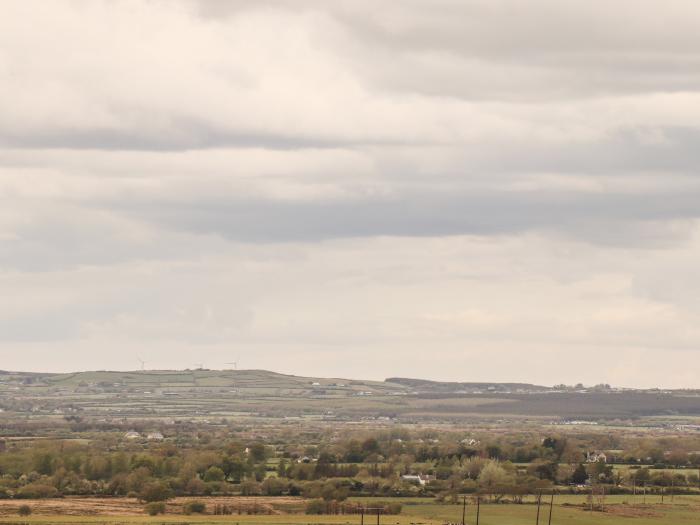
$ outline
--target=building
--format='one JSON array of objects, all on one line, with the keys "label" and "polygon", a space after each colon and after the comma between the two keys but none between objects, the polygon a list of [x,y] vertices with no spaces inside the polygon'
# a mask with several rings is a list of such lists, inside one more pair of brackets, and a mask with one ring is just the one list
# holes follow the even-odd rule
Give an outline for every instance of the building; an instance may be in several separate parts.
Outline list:
[{"label": "building", "polygon": [[586,461],[589,463],[596,463],[598,462],[607,463],[607,455],[602,452],[588,452],[586,457]]},{"label": "building", "polygon": [[151,432],[147,434],[147,440],[152,441],[162,441],[164,438],[163,434],[159,432]]},{"label": "building", "polygon": [[142,437],[141,434],[133,430],[128,432],[124,435],[124,438],[130,440],[139,439]]},{"label": "building", "polygon": [[421,475],[401,475],[402,480],[407,482],[412,483],[423,486],[427,483],[434,480],[436,476],[429,475],[425,475],[419,474]]}]

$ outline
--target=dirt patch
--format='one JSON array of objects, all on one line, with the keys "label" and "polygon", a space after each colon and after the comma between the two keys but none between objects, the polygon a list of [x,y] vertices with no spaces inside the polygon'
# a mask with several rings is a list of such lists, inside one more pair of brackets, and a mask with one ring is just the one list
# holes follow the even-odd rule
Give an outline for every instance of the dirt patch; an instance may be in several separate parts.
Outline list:
[{"label": "dirt patch", "polygon": [[[29,505],[34,515],[98,516],[132,516],[145,514],[143,503],[134,498],[102,498],[69,497],[60,499],[42,499],[36,500],[28,499],[0,500],[0,516],[17,516],[20,505]],[[195,500],[204,502],[207,506],[207,512],[211,514],[216,506],[227,507],[232,514],[282,514],[303,512],[305,502],[304,498],[284,497],[258,497],[223,496],[219,497],[187,497],[175,498],[167,502],[167,514],[182,514],[186,503]]]},{"label": "dirt patch", "polygon": [[606,505],[604,512],[615,516],[634,518],[659,518],[663,517],[663,514],[657,511],[651,506],[641,506],[619,505]]}]

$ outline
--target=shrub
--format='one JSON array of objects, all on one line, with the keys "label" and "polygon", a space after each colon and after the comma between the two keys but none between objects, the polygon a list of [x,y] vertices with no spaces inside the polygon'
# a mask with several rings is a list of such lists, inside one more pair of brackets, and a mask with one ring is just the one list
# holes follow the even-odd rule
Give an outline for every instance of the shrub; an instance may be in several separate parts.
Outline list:
[{"label": "shrub", "polygon": [[21,488],[20,488],[17,494],[19,498],[31,499],[52,498],[58,496],[58,490],[51,485],[39,483],[31,483]]},{"label": "shrub", "polygon": [[141,490],[138,495],[138,498],[143,501],[148,502],[164,501],[172,497],[172,492],[167,484],[160,482],[152,482],[146,484]]},{"label": "shrub", "polygon": [[30,506],[25,504],[26,505],[21,505],[18,510],[18,514],[21,516],[29,516],[32,512],[32,510]]},{"label": "shrub", "polygon": [[191,514],[195,513],[202,514],[206,512],[206,503],[199,501],[191,501],[185,504],[184,510],[186,514]]},{"label": "shrub", "polygon": [[321,499],[315,499],[308,502],[305,509],[306,514],[324,514],[326,506],[325,502]]},{"label": "shrub", "polygon": [[153,516],[160,514],[164,514],[166,507],[164,502],[160,501],[158,502],[152,502],[147,504],[145,508],[146,512],[150,515]]}]

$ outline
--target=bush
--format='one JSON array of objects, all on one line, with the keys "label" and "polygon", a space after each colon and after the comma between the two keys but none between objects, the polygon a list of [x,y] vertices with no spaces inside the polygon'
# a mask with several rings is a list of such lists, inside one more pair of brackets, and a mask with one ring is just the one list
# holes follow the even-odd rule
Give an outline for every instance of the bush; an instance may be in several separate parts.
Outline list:
[{"label": "bush", "polygon": [[164,502],[151,502],[146,505],[145,510],[150,516],[154,516],[160,514],[164,514],[166,507]]},{"label": "bush", "polygon": [[167,484],[160,482],[152,482],[146,484],[141,490],[138,495],[139,499],[146,502],[151,502],[164,501],[172,497],[172,492]]},{"label": "bush", "polygon": [[202,514],[206,512],[206,503],[199,501],[191,501],[185,504],[184,510],[186,514],[191,514],[195,513]]},{"label": "bush", "polygon": [[58,496],[58,490],[51,485],[39,483],[31,483],[21,488],[20,488],[17,494],[17,498],[31,499],[52,498]]},{"label": "bush", "polygon": [[32,510],[30,506],[25,504],[26,505],[21,505],[18,510],[18,514],[21,516],[29,516],[32,512]]},{"label": "bush", "polygon": [[326,506],[325,502],[321,499],[315,499],[308,502],[305,509],[306,514],[324,514]]}]

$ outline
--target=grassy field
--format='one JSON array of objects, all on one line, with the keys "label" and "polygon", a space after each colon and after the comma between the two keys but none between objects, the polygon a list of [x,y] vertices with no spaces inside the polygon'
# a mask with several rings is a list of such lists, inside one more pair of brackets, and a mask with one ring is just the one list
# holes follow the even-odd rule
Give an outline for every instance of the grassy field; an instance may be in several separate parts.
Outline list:
[{"label": "grassy field", "polygon": [[[685,505],[645,506],[611,505],[607,507],[605,512],[590,512],[579,507],[555,505],[552,510],[552,524],[565,525],[600,525],[618,523],[628,523],[632,525],[649,525],[697,523],[700,507]],[[536,523],[537,507],[531,503],[522,505],[481,505],[480,525],[520,525]],[[405,507],[404,517],[415,517],[416,521],[424,519],[440,523],[460,523],[462,510],[460,506],[417,505]],[[467,524],[475,523],[476,510],[474,506],[467,506]],[[540,525],[548,522],[549,506],[542,506],[540,517]]]}]

